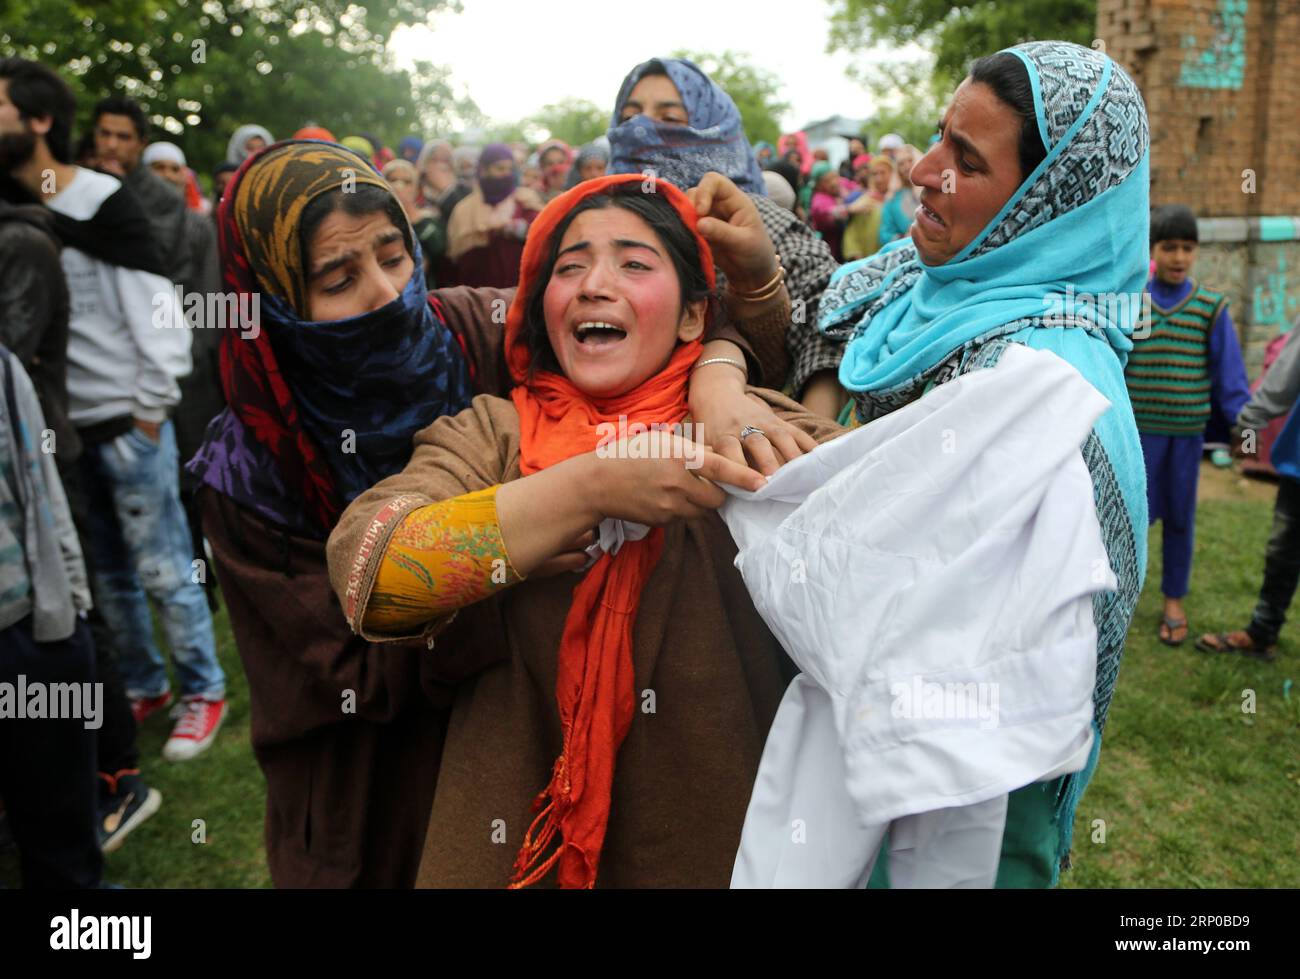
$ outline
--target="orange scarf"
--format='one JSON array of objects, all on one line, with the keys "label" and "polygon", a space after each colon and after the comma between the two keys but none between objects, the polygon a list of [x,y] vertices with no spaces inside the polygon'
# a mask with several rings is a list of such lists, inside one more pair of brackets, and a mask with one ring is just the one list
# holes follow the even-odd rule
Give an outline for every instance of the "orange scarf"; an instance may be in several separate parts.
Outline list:
[{"label": "orange scarf", "polygon": [[[560,644],[556,693],[563,743],[549,783],[532,804],[536,815],[515,862],[511,888],[529,887],[558,865],[558,884],[565,888],[593,888],[608,822],[616,756],[634,717],[636,699],[632,653],[632,635],[641,594],[662,552],[663,531],[655,528],[643,540],[626,542],[616,555],[603,554],[576,587]],[[521,473],[527,475],[597,447],[600,423],[676,424],[687,414],[687,381],[702,345],[698,340],[678,345],[665,369],[626,394],[607,399],[590,399],[562,375],[541,371],[528,378],[529,351],[522,337],[525,306],[534,285],[544,273],[552,237],[561,220],[582,200],[617,184],[643,182],[670,202],[695,235],[710,288],[715,284],[710,248],[696,230],[695,211],[680,190],[636,173],[586,181],[552,201],[532,225],[524,250],[519,287],[508,315],[505,338],[508,364],[518,385],[511,394],[521,422]]]}]

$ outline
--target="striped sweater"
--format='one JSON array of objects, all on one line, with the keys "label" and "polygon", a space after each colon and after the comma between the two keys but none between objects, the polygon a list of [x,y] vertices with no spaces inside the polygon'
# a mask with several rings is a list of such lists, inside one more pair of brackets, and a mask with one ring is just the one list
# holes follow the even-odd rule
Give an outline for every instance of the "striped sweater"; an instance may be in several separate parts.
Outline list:
[{"label": "striped sweater", "polygon": [[1139,432],[1146,434],[1191,436],[1203,434],[1211,412],[1211,382],[1209,360],[1209,337],[1214,324],[1227,301],[1223,295],[1194,283],[1186,298],[1166,310],[1151,302],[1151,329],[1148,337],[1134,339],[1126,370],[1126,380]]}]

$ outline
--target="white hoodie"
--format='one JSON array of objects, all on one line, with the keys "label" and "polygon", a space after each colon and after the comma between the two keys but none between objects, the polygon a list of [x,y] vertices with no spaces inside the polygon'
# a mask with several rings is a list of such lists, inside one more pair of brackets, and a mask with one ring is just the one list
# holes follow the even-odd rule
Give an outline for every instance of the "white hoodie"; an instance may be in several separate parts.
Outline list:
[{"label": "white hoodie", "polygon": [[[71,422],[80,428],[127,416],[160,423],[181,398],[177,379],[191,373],[191,338],[170,281],[160,275],[109,264],[76,248],[65,246],[60,253],[71,301],[67,363],[67,382]],[[48,202],[51,209],[76,220],[89,220],[120,184],[117,178],[79,167],[72,182]],[[183,325],[158,329],[155,322]]]}]

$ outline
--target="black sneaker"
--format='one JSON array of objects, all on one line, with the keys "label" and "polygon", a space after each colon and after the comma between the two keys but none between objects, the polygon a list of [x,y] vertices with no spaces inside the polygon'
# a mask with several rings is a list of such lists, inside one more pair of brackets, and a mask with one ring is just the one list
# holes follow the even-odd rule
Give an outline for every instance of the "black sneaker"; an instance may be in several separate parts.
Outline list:
[{"label": "black sneaker", "polygon": [[121,846],[127,835],[156,812],[161,805],[161,794],[144,783],[137,771],[123,771],[114,778],[101,773],[101,789],[98,822],[98,833],[102,851],[110,854]]}]

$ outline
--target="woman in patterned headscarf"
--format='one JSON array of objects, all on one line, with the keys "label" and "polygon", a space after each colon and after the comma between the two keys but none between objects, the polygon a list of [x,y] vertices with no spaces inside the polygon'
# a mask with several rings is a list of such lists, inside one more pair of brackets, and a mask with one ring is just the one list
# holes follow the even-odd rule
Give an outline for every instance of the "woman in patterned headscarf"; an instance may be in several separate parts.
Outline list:
[{"label": "woman in patterned headscarf", "polygon": [[618,95],[608,137],[611,147],[610,173],[635,173],[653,169],[656,175],[682,187],[696,186],[705,171],[721,172],[747,193],[766,194],[758,163],[744,134],[743,123],[734,101],[693,62],[681,58],[653,59],[635,67],[625,79]]},{"label": "woman in patterned headscarf", "polygon": [[[816,317],[818,301],[837,265],[828,246],[797,216],[767,196],[766,183],[744,133],[741,117],[733,99],[695,65],[686,59],[658,58],[637,65],[624,80],[616,100],[609,138],[612,152],[609,173],[652,171],[683,188],[696,188],[710,171],[722,174],[751,198],[781,258],[786,284],[801,321],[812,322]],[[782,385],[809,410],[834,418],[845,400],[833,373],[839,358],[831,342],[809,337],[810,327],[793,334],[799,341],[795,374],[784,380],[773,380],[773,387]]]},{"label": "woman in patterned headscarf", "polygon": [[[271,875],[277,886],[409,886],[414,876],[433,790],[444,719],[424,646],[378,650],[353,639],[332,603],[322,545],[342,508],[364,488],[407,462],[412,432],[468,403],[480,342],[472,332],[453,335],[424,287],[420,246],[397,198],[361,156],[335,143],[293,140],[256,153],[236,174],[220,204],[218,226],[226,294],[236,298],[220,342],[221,378],[229,406],[214,420],[190,470],[201,482],[199,501],[238,648],[249,680],[253,748],[267,780],[266,846]],[[478,317],[461,317],[458,326],[472,330]]]},{"label": "woman in patterned headscarf", "polygon": [[[868,423],[912,403],[951,379],[995,365],[1010,344],[1053,353],[1110,402],[1081,446],[1108,560],[1119,586],[1093,597],[1096,661],[1090,753],[1058,777],[1011,792],[997,880],[1001,886],[1048,885],[1068,859],[1075,808],[1095,768],[1124,641],[1145,572],[1147,528],[1144,462],[1123,373],[1141,303],[1148,263],[1149,132],[1146,111],[1135,83],[1114,61],[1098,51],[1065,42],[1031,42],[979,59],[956,91],[942,122],[941,138],[911,170],[920,201],[909,236],[839,270],[822,299],[818,328],[824,337],[844,344],[838,379],[854,396],[858,421]],[[950,193],[953,173],[961,192]]]}]

